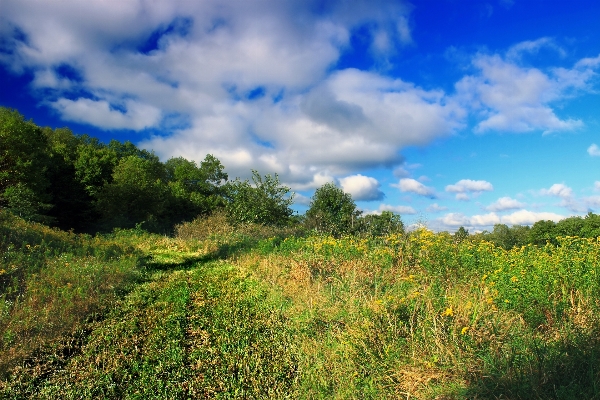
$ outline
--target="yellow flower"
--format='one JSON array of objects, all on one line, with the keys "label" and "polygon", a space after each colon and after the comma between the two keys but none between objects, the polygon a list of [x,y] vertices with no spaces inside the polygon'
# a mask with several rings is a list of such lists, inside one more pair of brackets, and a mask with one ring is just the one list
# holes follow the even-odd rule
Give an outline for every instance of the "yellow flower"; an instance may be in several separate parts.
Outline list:
[{"label": "yellow flower", "polygon": [[454,314],[454,312],[452,306],[451,306],[447,308],[446,309],[442,314],[444,316],[453,316]]},{"label": "yellow flower", "polygon": [[469,328],[470,327],[463,327],[461,331],[461,335],[465,335],[468,332]]},{"label": "yellow flower", "polygon": [[515,276],[514,275],[511,279],[512,282],[514,283],[518,282],[518,278]]}]

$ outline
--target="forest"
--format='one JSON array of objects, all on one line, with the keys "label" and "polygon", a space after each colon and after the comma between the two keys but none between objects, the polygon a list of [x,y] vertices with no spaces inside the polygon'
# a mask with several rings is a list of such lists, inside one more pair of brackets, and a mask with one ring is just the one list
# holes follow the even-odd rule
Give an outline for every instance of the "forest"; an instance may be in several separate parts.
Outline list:
[{"label": "forest", "polygon": [[[333,184],[326,184],[317,190],[305,215],[296,215],[290,207],[293,203],[293,194],[288,187],[281,185],[276,174],[263,176],[257,171],[252,171],[252,181],[236,179],[230,180],[225,168],[217,158],[209,154],[199,164],[181,157],[172,158],[163,163],[152,151],[137,148],[133,143],[112,140],[107,144],[87,135],[74,134],[69,128],[38,127],[15,110],[0,107],[0,206],[19,217],[69,231],[92,233],[139,227],[150,232],[172,234],[175,225],[218,212],[224,212],[231,223],[254,223],[279,227],[286,226],[339,236],[346,234],[379,236],[405,230],[401,217],[390,212],[363,215],[350,196]],[[548,241],[555,242],[558,236],[600,237],[600,216],[590,212],[584,217],[575,216],[559,221],[538,221],[532,226],[517,226],[495,225],[492,231],[479,232],[474,236],[507,249],[528,244],[544,245]],[[454,233],[459,240],[469,236],[469,232],[463,226]]]}]

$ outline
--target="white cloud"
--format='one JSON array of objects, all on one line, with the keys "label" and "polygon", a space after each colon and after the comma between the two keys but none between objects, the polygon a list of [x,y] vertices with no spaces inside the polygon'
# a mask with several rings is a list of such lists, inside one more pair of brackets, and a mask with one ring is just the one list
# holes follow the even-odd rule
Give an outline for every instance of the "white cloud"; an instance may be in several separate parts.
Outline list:
[{"label": "white cloud", "polygon": [[380,183],[375,178],[369,177],[359,174],[340,179],[340,183],[343,191],[350,194],[355,201],[374,201],[383,199],[385,195],[380,189],[379,191]]},{"label": "white cloud", "polygon": [[600,149],[596,144],[592,144],[587,150],[588,154],[593,157],[597,157],[600,156]]},{"label": "white cloud", "polygon": [[477,180],[463,179],[452,185],[447,185],[445,189],[447,192],[460,193],[472,192],[493,191],[493,185],[487,181],[481,180]]},{"label": "white cloud", "polygon": [[457,199],[455,200],[464,201],[469,201],[470,199],[469,195],[466,193],[457,193],[455,197]]},{"label": "white cloud", "polygon": [[499,211],[504,211],[514,209],[519,209],[524,208],[525,204],[518,201],[509,197],[501,197],[495,202],[486,207],[487,210],[496,212]]},{"label": "white cloud", "polygon": [[63,98],[52,103],[52,107],[61,113],[64,119],[71,121],[89,123],[104,129],[126,129],[139,130],[154,126],[160,121],[161,115],[161,111],[155,107],[130,100],[124,102],[125,112],[112,108],[108,101],[97,101],[86,99],[71,100]]},{"label": "white cloud", "polygon": [[477,180],[463,179],[452,185],[447,185],[445,189],[447,192],[456,193],[456,200],[466,201],[470,200],[469,193],[473,193],[474,195],[478,195],[484,191],[493,191],[493,185],[487,181],[481,180]]},{"label": "white cloud", "polygon": [[540,220],[547,220],[558,221],[566,217],[559,214],[548,212],[536,212],[525,210],[520,210],[510,214],[501,216],[493,212],[487,214],[468,216],[461,213],[449,213],[435,221],[443,229],[452,229],[461,226],[470,229],[476,228],[483,229],[487,229],[491,228],[496,224],[505,224],[510,226],[515,225],[531,225]]},{"label": "white cloud", "polygon": [[[32,0],[8,1],[3,4],[3,18],[22,32],[28,40],[21,40],[12,30],[7,30],[10,56],[0,54],[0,61],[14,71],[37,70],[34,85],[39,92],[52,91],[55,101],[49,104],[65,119],[108,129],[139,129],[163,127],[165,117],[176,115],[188,120],[189,127],[170,130],[141,142],[140,146],[153,149],[163,158],[182,156],[199,161],[209,152],[220,158],[231,175],[247,175],[250,168],[279,173],[282,179],[296,190],[317,185],[316,176],[337,177],[355,173],[363,168],[399,165],[402,161],[399,151],[405,146],[426,144],[463,126],[466,110],[441,90],[426,90],[408,82],[374,73],[350,69],[331,72],[331,68],[349,44],[350,33],[358,26],[370,30],[371,46],[379,57],[386,57],[412,41],[409,19],[411,6],[402,2],[356,1],[349,8],[345,1],[328,2],[315,14],[307,2],[253,1],[232,0],[227,6],[216,0],[197,2],[177,0],[166,3],[128,2],[116,4],[99,0],[42,3]],[[76,82],[58,71],[59,65],[67,65],[80,77]]]},{"label": "white cloud", "polygon": [[426,186],[420,182],[414,179],[410,178],[404,178],[399,180],[399,183],[390,185],[399,189],[403,192],[414,193],[423,196],[431,198],[437,197],[434,189]]},{"label": "white cloud", "polygon": [[448,207],[437,205],[439,204],[435,203],[426,208],[427,213],[428,212],[435,213],[444,211],[448,210]]},{"label": "white cloud", "polygon": [[594,184],[594,190],[599,191],[600,191],[600,181],[595,181]]},{"label": "white cloud", "polygon": [[390,211],[398,214],[405,215],[413,215],[417,213],[415,209],[413,207],[400,205],[396,205],[396,206],[385,204],[381,204],[379,207],[378,211],[375,213],[380,214],[384,211]]},{"label": "white cloud", "polygon": [[576,91],[591,91],[591,81],[595,74],[594,69],[599,66],[595,59],[586,59],[578,61],[571,69],[563,68],[550,68],[543,70],[520,65],[520,58],[525,53],[535,53],[544,47],[555,49],[561,56],[565,52],[550,39],[542,38],[537,40],[518,43],[510,48],[504,57],[498,54],[477,54],[471,62],[477,73],[462,78],[456,85],[458,96],[468,107],[476,111],[481,121],[476,126],[476,132],[484,132],[492,130],[514,132],[527,132],[540,129],[545,133],[574,130],[584,125],[580,120],[560,117],[555,114],[551,104],[572,96]]},{"label": "white cloud", "polygon": [[563,199],[569,199],[573,197],[573,192],[571,188],[561,183],[562,184],[554,184],[548,189],[543,189],[539,192],[544,195],[559,197]]},{"label": "white cloud", "polygon": [[555,50],[559,55],[564,56],[566,55],[566,52],[554,42],[551,38],[545,37],[536,40],[524,41],[516,44],[510,47],[506,53],[506,58],[519,60],[523,54],[526,53],[534,54],[539,52],[543,48],[549,48]]}]

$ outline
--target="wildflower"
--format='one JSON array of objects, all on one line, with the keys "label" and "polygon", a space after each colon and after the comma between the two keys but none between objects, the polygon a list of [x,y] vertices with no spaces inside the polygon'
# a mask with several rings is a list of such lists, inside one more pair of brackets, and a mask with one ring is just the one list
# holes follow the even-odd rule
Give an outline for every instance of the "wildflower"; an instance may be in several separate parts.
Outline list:
[{"label": "wildflower", "polygon": [[514,277],[511,277],[511,282],[515,283],[518,282],[518,278],[516,276],[512,276]]},{"label": "wildflower", "polygon": [[468,332],[469,328],[470,327],[463,327],[461,331],[461,335],[465,335]]},{"label": "wildflower", "polygon": [[446,309],[442,314],[444,316],[449,316],[449,317],[454,315],[454,312],[452,306],[451,306],[447,308]]}]

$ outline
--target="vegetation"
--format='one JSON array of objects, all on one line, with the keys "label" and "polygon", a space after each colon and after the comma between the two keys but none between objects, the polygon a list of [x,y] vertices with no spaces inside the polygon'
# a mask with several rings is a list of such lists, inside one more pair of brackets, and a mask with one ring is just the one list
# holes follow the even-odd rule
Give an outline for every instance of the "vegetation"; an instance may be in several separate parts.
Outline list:
[{"label": "vegetation", "polygon": [[[63,129],[38,128],[13,111],[0,111],[0,292],[0,398],[163,398],[434,399],[600,399],[600,216],[573,217],[559,222],[541,221],[530,227],[496,225],[492,232],[470,234],[463,226],[453,235],[420,229],[406,233],[400,216],[386,211],[378,215],[361,215],[351,197],[330,183],[317,190],[305,218],[293,216],[289,188],[281,185],[277,176],[254,173],[252,181],[229,180],[220,162],[209,154],[200,165],[178,157],[162,163],[153,153],[114,141],[106,145]],[[20,150],[16,136],[38,140]]]}]

